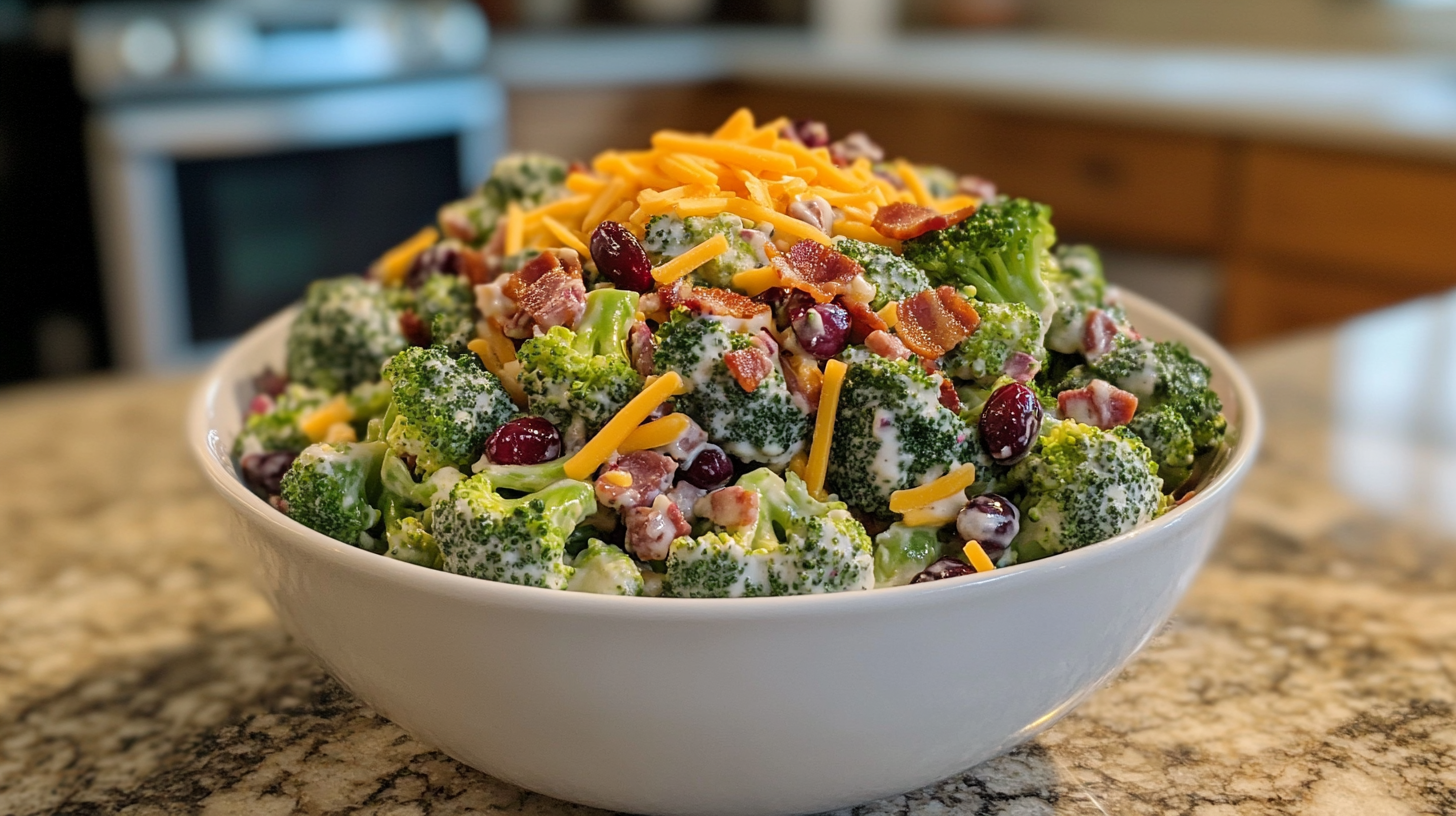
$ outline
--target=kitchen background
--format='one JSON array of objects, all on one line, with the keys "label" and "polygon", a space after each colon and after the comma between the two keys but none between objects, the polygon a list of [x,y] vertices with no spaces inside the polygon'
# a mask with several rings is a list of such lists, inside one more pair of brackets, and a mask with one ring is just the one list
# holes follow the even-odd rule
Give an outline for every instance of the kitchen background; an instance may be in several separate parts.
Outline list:
[{"label": "kitchen background", "polygon": [[709,129],[736,107],[825,120],[834,135],[864,129],[890,152],[987,176],[1005,192],[1050,201],[1062,236],[1103,246],[1110,277],[1171,306],[1232,344],[1250,343],[1443,289],[1456,283],[1456,0],[479,0],[348,0],[66,3],[0,0],[0,269],[6,289],[0,331],[0,383],[110,369],[175,369],[195,365],[248,326],[297,297],[309,278],[354,272],[431,218],[436,205],[480,182],[495,155],[514,146],[583,159],[606,147],[641,144],[660,127]]}]

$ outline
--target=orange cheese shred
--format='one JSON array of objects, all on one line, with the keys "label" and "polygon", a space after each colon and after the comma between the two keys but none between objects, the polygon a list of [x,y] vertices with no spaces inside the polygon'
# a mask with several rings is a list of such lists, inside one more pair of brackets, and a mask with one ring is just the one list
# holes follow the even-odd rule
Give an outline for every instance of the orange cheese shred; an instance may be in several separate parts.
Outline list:
[{"label": "orange cheese shred", "polygon": [[832,442],[839,398],[848,366],[840,360],[829,360],[826,364],[811,448],[805,471],[805,481],[811,495],[823,499],[828,460]]},{"label": "orange cheese shred", "polygon": [[677,372],[669,371],[651,382],[613,417],[582,449],[563,465],[568,478],[583,480],[587,478],[604,462],[609,458],[648,415],[669,398],[678,393],[683,386],[683,380]]},{"label": "orange cheese shred", "polygon": [[726,237],[720,233],[697,245],[659,267],[652,270],[652,276],[660,284],[666,285],[678,280],[709,261],[728,251],[729,247]]},{"label": "orange cheese shred", "polygon": [[978,573],[991,571],[995,569],[995,565],[989,558],[979,542],[973,540],[967,542],[963,549],[963,551],[971,565]]},{"label": "orange cheese shred", "polygon": [[665,417],[640,426],[631,432],[628,436],[617,448],[618,453],[623,454],[660,447],[668,444],[679,438],[692,422],[686,414],[674,413]]},{"label": "orange cheese shred", "polygon": [[974,483],[976,471],[974,464],[964,464],[953,469],[946,474],[927,484],[916,487],[892,492],[890,496],[889,505],[892,512],[901,513],[922,508],[961,492]]}]

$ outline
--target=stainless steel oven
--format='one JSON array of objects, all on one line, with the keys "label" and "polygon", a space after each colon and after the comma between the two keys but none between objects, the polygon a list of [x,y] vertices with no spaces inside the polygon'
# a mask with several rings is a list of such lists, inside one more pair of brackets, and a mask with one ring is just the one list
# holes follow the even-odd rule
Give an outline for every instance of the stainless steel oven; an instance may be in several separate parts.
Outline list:
[{"label": "stainless steel oven", "polygon": [[113,347],[119,364],[135,368],[165,368],[196,362],[263,317],[297,298],[309,279],[363,271],[375,256],[432,219],[437,206],[481,181],[503,142],[504,99],[499,86],[479,71],[486,44],[485,20],[471,3],[305,1],[285,4],[225,3],[133,6],[110,4],[83,11],[77,30],[78,77],[94,106],[89,125],[89,150]]}]

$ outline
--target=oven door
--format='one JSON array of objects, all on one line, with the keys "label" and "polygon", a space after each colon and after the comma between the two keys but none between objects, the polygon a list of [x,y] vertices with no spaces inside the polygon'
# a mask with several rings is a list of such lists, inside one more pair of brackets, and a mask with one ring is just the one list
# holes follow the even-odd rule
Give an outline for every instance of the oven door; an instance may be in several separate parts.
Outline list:
[{"label": "oven door", "polygon": [[435,209],[481,181],[503,144],[503,96],[497,85],[484,77],[470,77],[238,98],[135,103],[99,110],[91,120],[90,145],[108,305],[117,360],[125,367],[157,369],[199,363],[229,339],[295,299],[313,278],[362,273],[372,259],[434,218]]}]

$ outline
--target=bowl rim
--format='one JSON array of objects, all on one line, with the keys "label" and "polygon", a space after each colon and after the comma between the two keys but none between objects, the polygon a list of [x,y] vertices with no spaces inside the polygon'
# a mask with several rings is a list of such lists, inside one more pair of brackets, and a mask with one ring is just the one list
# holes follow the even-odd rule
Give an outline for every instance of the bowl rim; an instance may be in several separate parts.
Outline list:
[{"label": "bowl rim", "polygon": [[1196,352],[1208,362],[1215,376],[1226,377],[1238,405],[1237,439],[1221,470],[1210,483],[1158,519],[1117,536],[1049,558],[952,579],[856,592],[726,599],[641,598],[557,591],[468,577],[390,559],[325,536],[280,513],[246,487],[216,456],[220,432],[208,422],[209,409],[220,409],[220,398],[234,382],[223,379],[296,314],[297,306],[288,307],[246,332],[209,366],[188,407],[186,425],[187,443],[205,476],[242,517],[264,527],[299,552],[328,561],[330,568],[353,569],[383,580],[480,604],[535,610],[630,617],[735,619],[809,615],[833,615],[871,610],[884,605],[925,602],[963,593],[989,591],[992,586],[1010,590],[1043,575],[1117,557],[1164,530],[1193,523],[1200,510],[1236,488],[1253,464],[1264,433],[1262,410],[1251,381],[1226,349],[1198,328],[1146,298],[1123,290],[1120,298],[1169,327],[1178,338],[1202,347]]}]

